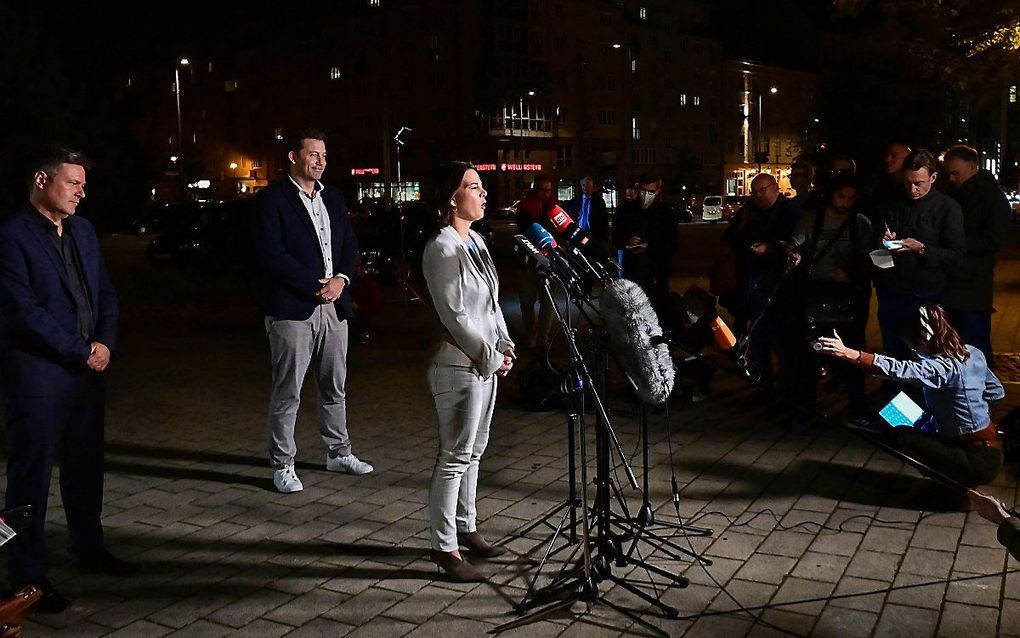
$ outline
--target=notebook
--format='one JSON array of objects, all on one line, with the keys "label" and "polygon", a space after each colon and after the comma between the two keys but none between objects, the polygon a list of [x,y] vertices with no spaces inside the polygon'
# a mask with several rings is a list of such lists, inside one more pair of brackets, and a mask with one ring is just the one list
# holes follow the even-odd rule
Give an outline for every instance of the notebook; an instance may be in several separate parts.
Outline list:
[{"label": "notebook", "polygon": [[903,392],[900,392],[884,407],[880,410],[879,415],[892,426],[914,426],[924,413],[923,409],[919,406]]}]

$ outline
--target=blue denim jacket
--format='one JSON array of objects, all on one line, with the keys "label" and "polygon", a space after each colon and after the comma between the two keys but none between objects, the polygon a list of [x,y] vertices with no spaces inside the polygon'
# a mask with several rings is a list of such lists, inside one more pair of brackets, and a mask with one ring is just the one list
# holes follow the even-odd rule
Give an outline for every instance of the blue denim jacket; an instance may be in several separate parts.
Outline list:
[{"label": "blue denim jacket", "polygon": [[1004,388],[996,376],[988,369],[983,353],[968,344],[967,349],[970,355],[965,363],[945,354],[929,355],[918,353],[920,361],[906,361],[894,359],[880,354],[875,354],[874,365],[884,376],[921,386],[928,409],[938,424],[939,435],[944,438],[952,438],[984,429],[990,424],[989,403],[1000,400],[1004,397]]}]

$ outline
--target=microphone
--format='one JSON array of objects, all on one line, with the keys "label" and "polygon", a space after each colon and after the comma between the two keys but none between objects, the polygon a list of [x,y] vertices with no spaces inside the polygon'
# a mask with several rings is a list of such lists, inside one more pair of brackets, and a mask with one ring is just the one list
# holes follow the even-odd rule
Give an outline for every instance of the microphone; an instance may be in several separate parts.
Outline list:
[{"label": "microphone", "polygon": [[552,266],[548,258],[526,237],[520,234],[514,234],[513,239],[517,246],[534,262],[536,270],[540,273],[545,274],[552,274]]},{"label": "microphone", "polygon": [[538,223],[532,223],[527,230],[527,235],[549,260],[565,285],[575,285],[580,279],[574,267],[562,253],[552,235]]},{"label": "microphone", "polygon": [[600,299],[600,309],[611,344],[621,366],[633,384],[639,399],[653,405],[662,404],[671,395],[675,379],[675,370],[656,315],[646,295],[639,285],[626,279],[616,279],[607,283]]},{"label": "microphone", "polygon": [[572,246],[584,246],[589,243],[590,237],[586,231],[579,227],[569,215],[559,206],[553,206],[548,213],[548,218],[557,232],[566,243]]}]

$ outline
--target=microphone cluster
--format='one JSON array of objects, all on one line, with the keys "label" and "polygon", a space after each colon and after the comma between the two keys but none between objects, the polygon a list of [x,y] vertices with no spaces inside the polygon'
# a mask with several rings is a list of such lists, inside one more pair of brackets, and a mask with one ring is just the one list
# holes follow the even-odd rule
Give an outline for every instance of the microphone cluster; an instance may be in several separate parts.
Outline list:
[{"label": "microphone cluster", "polygon": [[514,240],[536,265],[538,272],[544,275],[554,277],[570,289],[580,291],[590,290],[591,284],[597,281],[605,283],[611,278],[601,265],[588,259],[581,248],[588,245],[590,241],[589,235],[579,227],[561,207],[555,206],[548,212],[548,219],[559,235],[562,243],[558,243],[549,231],[540,224],[534,222],[525,231],[526,235],[515,235]]}]

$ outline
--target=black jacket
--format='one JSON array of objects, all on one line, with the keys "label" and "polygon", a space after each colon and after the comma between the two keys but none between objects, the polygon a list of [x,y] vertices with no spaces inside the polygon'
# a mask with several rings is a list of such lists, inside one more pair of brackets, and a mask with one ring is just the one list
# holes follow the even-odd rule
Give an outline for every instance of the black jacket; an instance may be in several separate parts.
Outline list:
[{"label": "black jacket", "polygon": [[[263,306],[265,314],[281,319],[306,320],[319,304],[314,294],[323,287],[319,280],[324,277],[323,255],[314,226],[295,185],[286,177],[262,189],[256,197],[252,221],[252,230],[255,250],[263,276]],[[321,193],[330,221],[330,242],[334,274],[343,274],[352,280],[358,251],[356,239],[341,192],[332,186],[325,185]],[[340,298],[334,302],[338,316],[342,319],[353,317],[350,288],[346,285]]]},{"label": "black jacket", "polygon": [[992,312],[995,255],[1006,232],[1011,213],[1010,204],[995,178],[989,171],[982,169],[959,188],[950,193],[962,208],[964,229],[966,237],[966,256],[962,264],[951,272],[944,302],[947,307],[961,310],[979,312]]},{"label": "black jacket", "polygon": [[[600,193],[596,193],[591,196],[591,203],[589,217],[589,233],[593,239],[605,242],[609,242],[609,218],[604,199]],[[562,204],[563,209],[571,216],[576,223],[580,219],[583,195],[579,195]]]},{"label": "black jacket", "polygon": [[[879,288],[894,292],[938,299],[945,293],[949,272],[962,263],[967,251],[962,214],[959,205],[947,195],[933,189],[920,200],[911,200],[904,191],[886,200],[881,207],[881,217],[898,239],[913,238],[925,245],[925,255],[913,252],[893,254],[895,264],[893,268],[877,270],[876,284]],[[876,230],[880,237],[886,228],[880,224]]]}]

